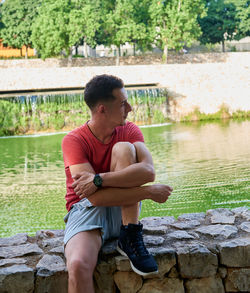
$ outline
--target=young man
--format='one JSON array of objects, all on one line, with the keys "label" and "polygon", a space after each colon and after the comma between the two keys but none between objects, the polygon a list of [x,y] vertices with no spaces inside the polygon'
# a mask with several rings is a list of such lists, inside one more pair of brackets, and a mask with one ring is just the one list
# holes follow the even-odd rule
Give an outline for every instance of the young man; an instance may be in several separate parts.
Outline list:
[{"label": "young man", "polygon": [[127,95],[122,80],[116,77],[108,75],[100,75],[95,77],[86,84],[84,98],[91,111],[91,119],[80,127],[72,131],[64,137],[62,145],[65,167],[67,191],[66,197],[68,213],[65,218],[66,225],[64,238],[65,246],[65,252],[69,277],[69,293],[77,292],[94,293],[93,274],[97,261],[98,253],[104,241],[110,238],[119,237],[117,250],[122,254],[128,256],[132,267],[135,272],[144,276],[157,272],[157,265],[154,259],[148,252],[144,245],[142,235],[142,226],[138,220],[141,200],[148,199],[164,204],[173,189],[166,185],[156,184],[148,186],[141,186],[146,183],[154,181],[155,176],[152,158],[150,153],[144,144],[143,135],[137,126],[130,122],[126,122],[127,115],[132,109],[127,99]]}]

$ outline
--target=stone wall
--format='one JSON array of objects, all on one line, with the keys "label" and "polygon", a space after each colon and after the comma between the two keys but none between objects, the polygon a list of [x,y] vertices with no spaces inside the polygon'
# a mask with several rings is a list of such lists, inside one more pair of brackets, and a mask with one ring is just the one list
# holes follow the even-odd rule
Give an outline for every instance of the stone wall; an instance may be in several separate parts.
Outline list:
[{"label": "stone wall", "polygon": [[[22,59],[0,60],[0,68],[45,68],[68,67],[78,67],[101,66],[116,66],[116,57],[103,57],[101,58],[75,58],[71,59],[63,58],[48,58],[44,60],[40,59]],[[246,54],[244,53],[239,53],[231,52],[229,53],[206,53],[186,54],[182,54],[170,53],[168,57],[168,64],[179,64],[202,63],[216,63],[220,62],[227,63],[238,60],[242,60]],[[120,57],[120,65],[148,65],[163,64],[162,56],[159,54],[147,54],[149,55],[130,56]]]},{"label": "stone wall", "polygon": [[[115,250],[116,244],[115,240],[108,243],[102,249],[94,275],[96,293],[113,293],[117,292],[126,293],[211,293],[234,292],[250,292],[250,212],[247,208],[243,207],[231,210],[225,209],[210,210],[205,213],[183,214],[176,219],[172,217],[156,217],[144,218],[142,222],[144,226],[144,240],[149,250],[155,257],[159,266],[159,274],[144,278],[132,272],[128,259],[118,254]],[[62,293],[67,292],[67,271],[63,251],[63,230],[47,231],[38,231],[35,237],[30,237],[26,234],[18,234],[12,237],[0,239],[0,293]]]},{"label": "stone wall", "polygon": [[[18,62],[26,62],[23,60],[13,60],[13,64],[18,64],[14,67],[5,68],[0,66],[0,93],[18,90],[35,90],[58,89],[83,88],[88,80],[95,75],[104,73],[116,75],[122,78],[126,85],[156,84],[162,87],[166,87],[168,91],[169,105],[169,118],[173,120],[179,120],[184,116],[198,109],[206,114],[215,113],[223,106],[228,108],[230,114],[239,110],[244,111],[250,111],[250,101],[249,97],[250,87],[250,52],[243,53],[227,53],[228,55],[219,54],[221,60],[217,57],[217,62],[213,63],[170,64],[164,65],[135,65],[113,66],[93,66],[71,67],[49,66],[49,59],[47,62],[48,67],[42,67],[31,66],[31,68],[25,67],[19,67]],[[33,62],[44,62],[40,60]]]}]

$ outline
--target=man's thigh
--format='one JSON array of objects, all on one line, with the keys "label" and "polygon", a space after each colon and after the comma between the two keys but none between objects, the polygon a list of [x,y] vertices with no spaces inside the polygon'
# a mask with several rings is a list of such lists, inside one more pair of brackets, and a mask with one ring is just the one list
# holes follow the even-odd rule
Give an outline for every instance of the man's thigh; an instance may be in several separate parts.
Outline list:
[{"label": "man's thigh", "polygon": [[96,265],[98,257],[98,254],[102,244],[101,234],[99,228],[94,230],[81,232],[73,236],[67,243],[65,249],[65,254],[67,262],[68,269],[70,269],[70,266],[78,263],[83,262],[88,265],[91,270],[93,270]]}]

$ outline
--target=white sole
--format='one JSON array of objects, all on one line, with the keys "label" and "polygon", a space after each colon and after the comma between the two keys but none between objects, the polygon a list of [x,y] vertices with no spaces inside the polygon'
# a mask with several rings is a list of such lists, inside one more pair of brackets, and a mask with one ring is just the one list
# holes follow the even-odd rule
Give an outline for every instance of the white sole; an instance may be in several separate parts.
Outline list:
[{"label": "white sole", "polygon": [[158,274],[158,270],[153,272],[149,272],[149,273],[142,272],[135,268],[133,264],[130,260],[125,252],[118,246],[116,247],[118,248],[116,248],[118,252],[122,255],[127,257],[129,259],[132,270],[138,274],[142,276],[147,276],[151,275]]}]

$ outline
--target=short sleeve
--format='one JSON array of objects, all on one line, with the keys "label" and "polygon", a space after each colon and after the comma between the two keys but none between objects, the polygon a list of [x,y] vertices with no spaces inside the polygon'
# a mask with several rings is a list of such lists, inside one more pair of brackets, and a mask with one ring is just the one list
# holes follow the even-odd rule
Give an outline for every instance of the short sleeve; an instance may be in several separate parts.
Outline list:
[{"label": "short sleeve", "polygon": [[87,149],[85,145],[76,137],[74,135],[68,134],[63,138],[62,145],[62,149],[65,167],[67,167],[73,165],[84,163],[88,162]]},{"label": "short sleeve", "polygon": [[144,142],[144,138],[142,133],[139,127],[136,125],[132,123],[130,123],[128,124],[128,128],[127,135],[128,133],[128,138],[127,138],[130,143],[139,142],[137,141]]}]

